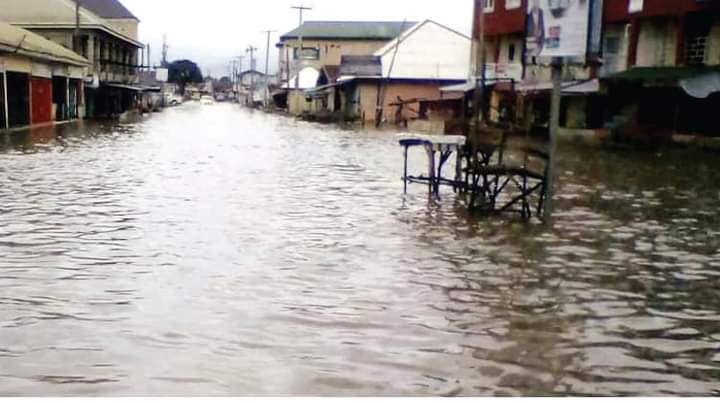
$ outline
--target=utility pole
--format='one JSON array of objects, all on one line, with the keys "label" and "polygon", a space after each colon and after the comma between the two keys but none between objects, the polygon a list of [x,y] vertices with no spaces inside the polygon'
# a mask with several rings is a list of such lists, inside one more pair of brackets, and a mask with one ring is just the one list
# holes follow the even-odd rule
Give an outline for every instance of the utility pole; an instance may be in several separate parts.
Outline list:
[{"label": "utility pole", "polygon": [[474,16],[474,25],[473,44],[475,48],[475,53],[474,57],[475,61],[475,88],[473,102],[473,110],[475,125],[475,133],[477,134],[481,123],[486,120],[484,103],[485,95],[486,60],[485,55],[485,15],[484,6],[486,0],[475,0],[474,5],[475,9]]},{"label": "utility pole", "polygon": [[[299,41],[298,64],[301,66],[303,62],[303,53],[304,49],[303,42],[303,34],[302,30],[303,20],[303,15],[304,11],[311,11],[313,7],[307,7],[302,5],[300,6],[291,6],[292,9],[298,10],[299,14],[299,33],[298,37]],[[298,73],[296,77],[295,84],[295,89],[299,89],[299,74],[300,68],[298,68]]]},{"label": "utility pole", "polygon": [[169,47],[167,43],[167,35],[163,35],[162,56],[162,61],[161,63],[162,67],[167,67],[168,63],[167,61],[168,51]]},{"label": "utility pole", "polygon": [[265,106],[268,107],[269,105],[269,88],[268,84],[269,68],[270,50],[271,34],[278,31],[267,30],[262,32],[267,33],[267,38],[265,67],[265,92],[264,90]]},{"label": "utility pole", "polygon": [[255,69],[255,63],[254,54],[258,49],[251,45],[247,48],[246,52],[250,53],[250,71],[249,73],[251,77],[250,94],[250,104],[254,104],[255,81],[254,79]]},{"label": "utility pole", "polygon": [[74,40],[75,42],[74,47],[75,52],[82,54],[81,50],[80,39],[80,0],[75,0],[75,21]]},{"label": "utility pole", "polygon": [[545,219],[551,219],[553,208],[555,169],[555,162],[557,143],[560,125],[560,117],[562,82],[562,74],[564,61],[562,57],[554,57],[552,61],[552,74],[553,88],[551,98],[551,110],[549,126],[550,126],[550,137],[548,166],[544,199],[544,210],[543,212]]}]

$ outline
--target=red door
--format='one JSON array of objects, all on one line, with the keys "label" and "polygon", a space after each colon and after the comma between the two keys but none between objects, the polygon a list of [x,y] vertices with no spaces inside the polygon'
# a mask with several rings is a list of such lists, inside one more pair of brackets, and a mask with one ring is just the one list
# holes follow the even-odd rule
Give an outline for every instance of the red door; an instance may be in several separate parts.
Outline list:
[{"label": "red door", "polygon": [[33,77],[31,79],[31,124],[52,122],[52,81],[48,79]]}]

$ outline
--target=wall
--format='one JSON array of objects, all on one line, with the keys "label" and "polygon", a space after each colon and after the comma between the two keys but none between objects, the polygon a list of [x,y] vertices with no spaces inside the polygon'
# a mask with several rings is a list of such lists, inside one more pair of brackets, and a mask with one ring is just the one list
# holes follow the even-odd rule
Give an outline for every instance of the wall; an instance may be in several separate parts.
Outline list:
[{"label": "wall", "polygon": [[[495,7],[493,11],[485,14],[485,32],[488,36],[513,33],[524,33],[525,21],[526,0],[520,1],[520,8],[507,9],[506,4],[509,0],[495,0]],[[475,16],[476,21],[479,19],[479,12]],[[473,36],[478,37],[478,31]],[[480,8],[476,6],[476,11]],[[477,21],[475,25],[477,28]]]},{"label": "wall", "polygon": [[313,103],[307,101],[304,91],[300,90],[291,90],[288,95],[288,110],[291,115],[298,116],[302,115],[305,112],[314,112],[313,107]]},{"label": "wall", "polygon": [[660,20],[640,21],[636,65],[639,66],[671,66],[675,65],[676,59],[677,37],[677,23],[673,20],[658,19]]},{"label": "wall", "polygon": [[[389,105],[393,103],[397,102],[398,96],[405,100],[425,98],[440,98],[440,85],[436,84],[392,83],[386,87],[386,92],[383,110],[383,122],[395,123],[397,107]],[[362,118],[364,112],[365,122],[374,122],[377,102],[378,87],[377,83],[364,83],[359,85],[358,89],[360,93],[360,104],[359,117]],[[417,113],[412,111],[419,111],[419,103],[404,106],[403,119],[415,119],[418,117]]]},{"label": "wall", "polygon": [[714,24],[710,32],[707,51],[707,59],[706,63],[709,65],[720,65],[720,19],[714,23]]},{"label": "wall", "polygon": [[[395,58],[395,46],[388,45],[381,51],[385,51],[382,55],[383,74],[385,77],[457,80],[465,80],[470,76],[471,53],[471,39],[432,22],[428,22],[405,36],[397,49],[397,54]],[[393,69],[390,75],[391,65]],[[381,56],[380,52],[375,54]]]},{"label": "wall", "polygon": [[[323,65],[340,65],[342,56],[354,56],[371,55],[385,45],[389,41],[379,41],[375,40],[371,41],[365,40],[352,41],[348,40],[303,40],[303,47],[308,48],[316,48],[320,49],[320,60],[304,60],[303,67],[313,67],[319,70]],[[291,76],[294,76],[298,70],[297,61],[293,59],[293,49],[300,46],[299,40],[292,39],[284,43],[284,47],[278,49],[279,53],[279,71],[281,80],[286,80],[286,48],[289,48],[290,66]]]},{"label": "wall", "polygon": [[134,19],[110,19],[105,21],[107,21],[111,27],[119,33],[132,39],[138,41],[139,39],[139,21]]}]

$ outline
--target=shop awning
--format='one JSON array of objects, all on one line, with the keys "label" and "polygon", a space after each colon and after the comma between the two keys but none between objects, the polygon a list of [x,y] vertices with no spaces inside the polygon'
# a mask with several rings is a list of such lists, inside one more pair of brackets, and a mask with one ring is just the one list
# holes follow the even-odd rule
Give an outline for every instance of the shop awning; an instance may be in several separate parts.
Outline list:
[{"label": "shop awning", "polygon": [[124,89],[133,91],[142,92],[143,88],[135,86],[123,84],[110,83],[105,85],[109,86],[107,87],[115,88]]},{"label": "shop awning", "polygon": [[711,73],[720,73],[720,67],[716,66],[679,66],[675,67],[635,67],[628,70],[604,77],[603,81],[620,81],[669,82],[675,82]]},{"label": "shop awning", "polygon": [[599,92],[600,88],[600,84],[598,79],[594,79],[582,82],[572,85],[564,87],[562,91],[563,95],[584,95],[591,94]]}]

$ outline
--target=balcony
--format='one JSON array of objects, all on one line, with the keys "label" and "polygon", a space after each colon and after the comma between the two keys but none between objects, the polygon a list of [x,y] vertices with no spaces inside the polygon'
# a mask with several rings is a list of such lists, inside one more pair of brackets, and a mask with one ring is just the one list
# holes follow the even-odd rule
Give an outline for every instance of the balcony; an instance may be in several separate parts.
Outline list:
[{"label": "balcony", "polygon": [[523,71],[523,66],[519,63],[511,63],[507,64],[503,63],[486,63],[485,79],[488,81],[509,81],[518,82],[522,81]]}]

